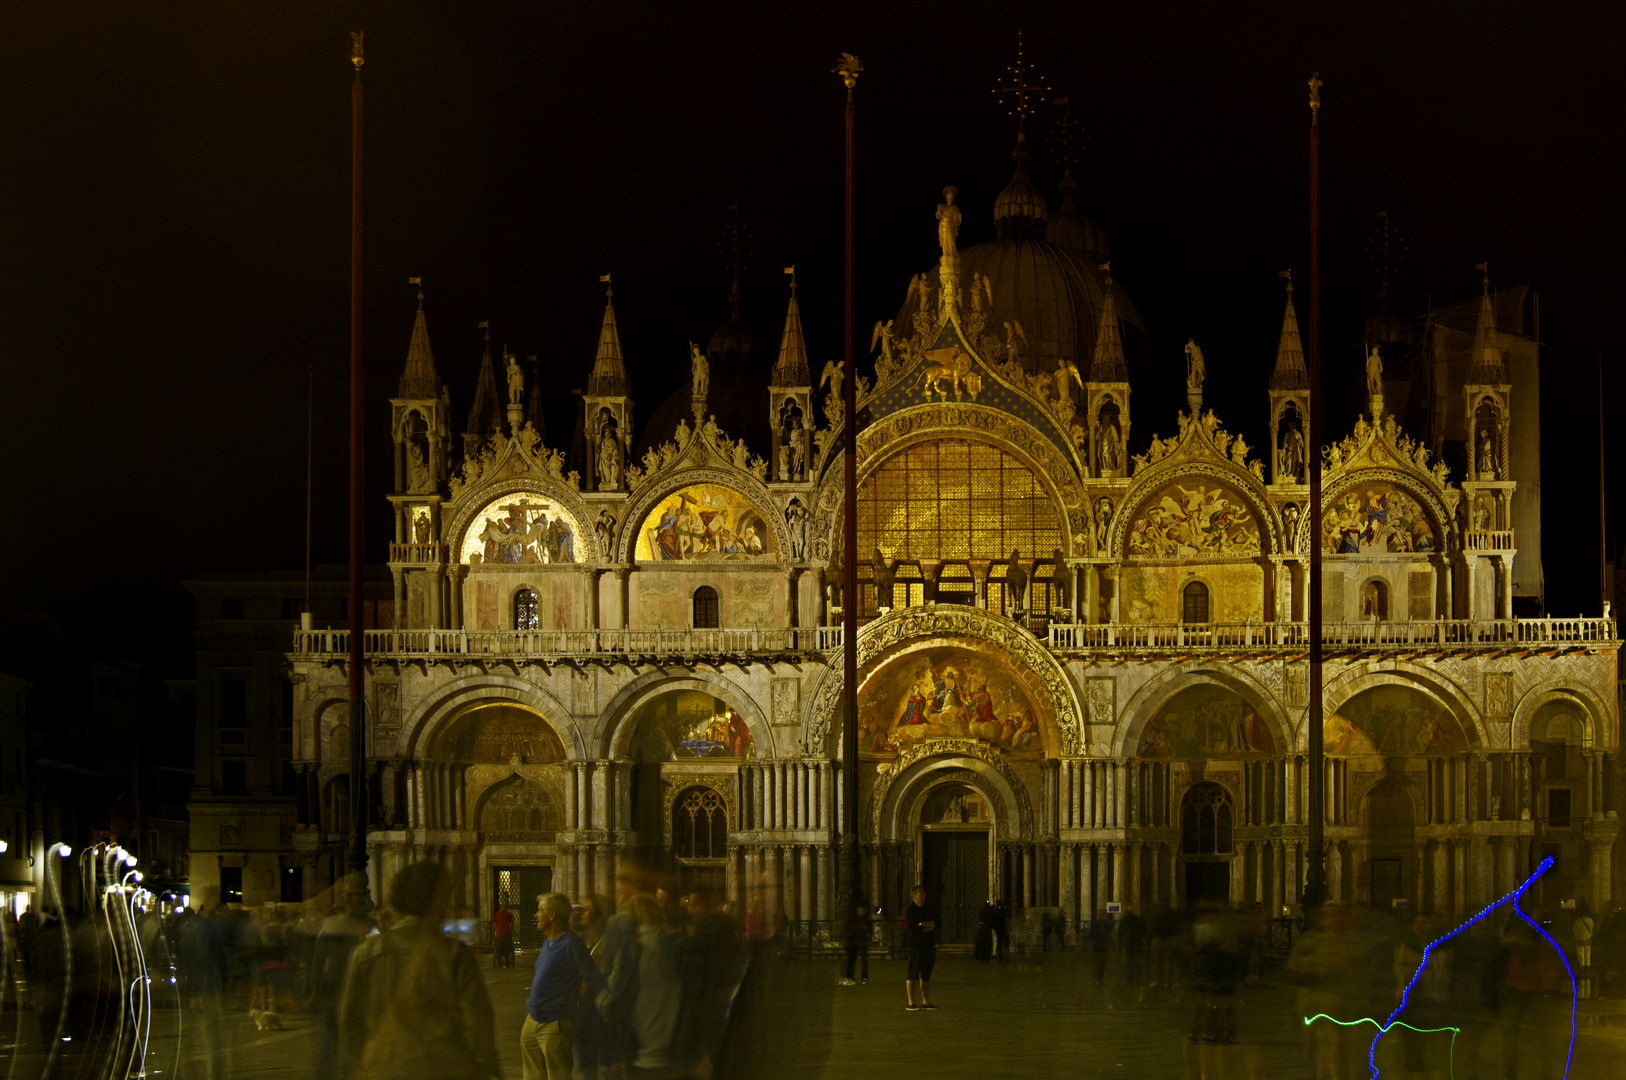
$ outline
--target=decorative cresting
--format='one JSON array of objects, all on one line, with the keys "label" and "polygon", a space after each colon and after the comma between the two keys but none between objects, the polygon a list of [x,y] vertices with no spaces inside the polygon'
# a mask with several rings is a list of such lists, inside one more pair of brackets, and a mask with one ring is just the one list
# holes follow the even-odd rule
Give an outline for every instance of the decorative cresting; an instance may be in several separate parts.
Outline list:
[{"label": "decorative cresting", "polygon": [[995,748],[972,740],[944,739],[920,743],[905,750],[889,770],[878,777],[870,801],[868,820],[868,836],[872,839],[882,838],[892,786],[900,782],[913,783],[922,778],[908,775],[913,767],[930,759],[944,759],[946,764],[965,757],[982,762],[995,771],[1017,804],[1013,807],[1008,805],[1003,791],[987,792],[986,779],[974,770],[957,769],[967,775],[955,777],[997,797],[1001,805],[995,816],[995,831],[1001,838],[1037,837],[1036,822],[1031,799],[1025,786]]},{"label": "decorative cresting", "polygon": [[561,451],[547,451],[529,424],[512,440],[498,432],[476,458],[465,462],[462,480],[454,476],[450,483],[452,495],[445,508],[443,537],[448,545],[460,547],[465,532],[477,514],[496,499],[511,495],[533,492],[554,499],[569,510],[579,525],[589,530],[575,539],[582,556],[599,553],[591,529],[593,518],[579,493],[577,473],[563,473],[564,456]]},{"label": "decorative cresting", "polygon": [[673,838],[673,810],[676,796],[686,789],[696,786],[704,787],[717,792],[724,802],[731,836],[739,830],[740,823],[735,776],[712,773],[667,773],[662,775],[662,829],[668,844]]},{"label": "decorative cresting", "polygon": [[[898,646],[919,639],[964,639],[1003,650],[1012,660],[1027,667],[1038,679],[1050,700],[1060,745],[1050,749],[1052,756],[1074,756],[1088,751],[1081,749],[1080,721],[1083,711],[1072,684],[1056,660],[1031,633],[1010,620],[978,608],[959,605],[928,605],[897,609],[863,626],[858,633],[857,650],[861,681],[869,665]],[[830,665],[819,683],[808,721],[808,746],[820,748],[826,744],[842,693],[843,675],[838,665]]]},{"label": "decorative cresting", "polygon": [[1429,447],[1404,435],[1392,416],[1385,416],[1379,425],[1370,425],[1364,417],[1359,418],[1351,435],[1323,449],[1324,467],[1323,522],[1313,522],[1310,514],[1303,514],[1294,542],[1295,552],[1308,553],[1308,544],[1325,528],[1324,524],[1351,495],[1364,496],[1364,489],[1390,484],[1421,505],[1433,535],[1434,553],[1460,549],[1462,540],[1456,522],[1456,510],[1462,491],[1449,485],[1449,468],[1443,460],[1431,464]]},{"label": "decorative cresting", "polygon": [[[1082,554],[1088,547],[1088,506],[1077,465],[1022,419],[993,408],[962,402],[940,402],[903,409],[863,429],[857,436],[858,475],[861,486],[878,467],[897,453],[917,443],[943,438],[978,440],[1011,453],[1039,479],[1065,514],[1070,555]],[[828,560],[835,538],[842,494],[842,470],[829,467],[821,483],[810,528],[816,560]],[[839,451],[833,455],[833,462],[841,460]]]},{"label": "decorative cresting", "polygon": [[1283,544],[1283,529],[1279,516],[1267,498],[1261,462],[1247,457],[1250,449],[1240,435],[1233,438],[1220,425],[1212,409],[1195,421],[1185,412],[1179,414],[1180,433],[1176,436],[1163,440],[1154,435],[1147,453],[1135,456],[1134,481],[1112,520],[1109,547],[1112,557],[1125,558],[1130,524],[1143,516],[1152,497],[1160,495],[1169,485],[1184,478],[1225,488],[1241,496],[1258,529],[1261,555],[1281,552]]},{"label": "decorative cresting", "polygon": [[624,521],[620,527],[614,562],[625,563],[632,562],[639,532],[648,516],[660,502],[681,489],[695,485],[710,484],[730,488],[752,503],[759,511],[764,521],[773,528],[777,551],[787,558],[790,550],[790,536],[781,512],[775,507],[764,486],[743,472],[710,468],[689,468],[662,477],[659,485],[644,484],[628,505]]}]

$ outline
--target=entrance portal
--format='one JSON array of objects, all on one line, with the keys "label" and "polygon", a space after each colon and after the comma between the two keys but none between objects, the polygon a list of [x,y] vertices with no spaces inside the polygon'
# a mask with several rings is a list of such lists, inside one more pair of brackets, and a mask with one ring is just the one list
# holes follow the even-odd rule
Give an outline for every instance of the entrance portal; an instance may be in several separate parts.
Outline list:
[{"label": "entrance portal", "polygon": [[941,919],[937,941],[942,944],[971,944],[975,938],[980,910],[989,898],[989,832],[985,830],[969,831],[927,831],[924,836],[924,854],[922,881],[928,892],[928,903],[937,903]]},{"label": "entrance portal", "polygon": [[1185,899],[1187,907],[1194,907],[1205,902],[1214,902],[1221,906],[1229,906],[1230,861],[1206,861],[1200,862],[1187,860],[1184,865],[1185,881]]},{"label": "entrance portal", "polygon": [[552,868],[546,866],[494,867],[495,899],[497,903],[505,903],[514,915],[514,944],[521,948],[537,948],[542,944],[543,936],[536,924],[535,912],[538,897],[552,890]]}]

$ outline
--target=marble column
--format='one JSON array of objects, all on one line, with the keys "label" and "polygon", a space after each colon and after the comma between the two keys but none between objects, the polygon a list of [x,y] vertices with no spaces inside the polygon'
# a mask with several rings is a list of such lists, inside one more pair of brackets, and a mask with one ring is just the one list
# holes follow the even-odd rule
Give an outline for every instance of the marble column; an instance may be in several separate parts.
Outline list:
[{"label": "marble column", "polygon": [[1144,845],[1140,842],[1133,842],[1128,845],[1128,874],[1126,904],[1129,909],[1138,912],[1143,910],[1142,889],[1142,862]]},{"label": "marble column", "polygon": [[1081,825],[1091,828],[1097,827],[1098,817],[1096,807],[1095,776],[1096,772],[1096,762],[1087,759],[1083,764],[1084,779],[1083,792],[1084,818]]},{"label": "marble column", "polygon": [[1060,905],[1063,909],[1069,926],[1075,925],[1077,918],[1076,860],[1076,845],[1064,843],[1060,846]]},{"label": "marble column", "polygon": [[1126,885],[1126,856],[1125,845],[1120,842],[1108,845],[1111,851],[1112,865],[1112,875],[1110,899],[1116,902],[1123,903],[1125,899]]},{"label": "marble column", "polygon": [[1331,841],[1325,845],[1326,877],[1329,902],[1343,903],[1343,860],[1338,841]]},{"label": "marble column", "polygon": [[1034,850],[1032,845],[1024,844],[1021,849],[1022,871],[1022,899],[1024,908],[1030,908],[1035,906],[1034,870]]},{"label": "marble column", "polygon": [[[833,873],[832,850],[830,844],[819,844],[817,850],[818,888],[817,893],[817,917],[821,920],[828,921],[832,919],[833,899],[837,886]],[[871,875],[867,889],[869,902],[872,908],[875,904],[877,878]]]},{"label": "marble column", "polygon": [[804,844],[799,847],[800,864],[799,869],[799,901],[798,910],[800,919],[812,921],[815,917],[813,855],[811,847]]},{"label": "marble column", "polygon": [[1084,844],[1079,847],[1079,899],[1080,919],[1089,920],[1094,918],[1095,899],[1094,884],[1094,845]]}]

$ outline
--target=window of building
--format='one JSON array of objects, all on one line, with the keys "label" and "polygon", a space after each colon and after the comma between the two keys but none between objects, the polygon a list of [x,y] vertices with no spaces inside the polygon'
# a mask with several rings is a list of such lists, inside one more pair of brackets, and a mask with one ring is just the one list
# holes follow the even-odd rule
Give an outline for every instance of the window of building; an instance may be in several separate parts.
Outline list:
[{"label": "window of building", "polygon": [[1388,590],[1387,583],[1379,579],[1368,580],[1362,587],[1361,598],[1361,618],[1372,619],[1383,621],[1388,619]]},{"label": "window of building", "polygon": [[711,586],[701,586],[693,593],[693,627],[698,628],[716,628],[720,626],[719,603],[716,591]]},{"label": "window of building", "polygon": [[222,762],[222,794],[230,796],[241,796],[247,794],[247,762],[242,760],[227,760]]},{"label": "window of building", "polygon": [[223,904],[242,903],[242,867],[222,867],[220,869],[220,899]]},{"label": "window of building", "polygon": [[871,553],[879,547],[894,559],[1005,559],[1017,548],[1028,558],[1046,555],[1064,545],[1061,519],[1042,483],[1019,459],[995,447],[971,441],[947,439],[923,443],[898,452],[882,464],[861,486],[858,498],[858,550]]},{"label": "window of building", "polygon": [[533,630],[539,628],[538,601],[536,592],[530,589],[520,589],[515,594],[513,600],[513,628],[517,630]]},{"label": "window of building", "polygon": [[1567,788],[1552,788],[1547,791],[1548,807],[1547,822],[1550,827],[1569,827],[1571,823],[1571,791]]},{"label": "window of building", "polygon": [[222,618],[230,620],[240,620],[245,618],[246,606],[244,599],[240,598],[223,598],[222,603]]},{"label": "window of building", "polygon": [[1209,622],[1209,589],[1203,582],[1193,581],[1187,583],[1182,590],[1182,622],[1189,624],[1205,624]]},{"label": "window of building", "polygon": [[725,804],[717,791],[706,786],[695,786],[684,790],[674,803],[673,816],[674,854],[678,859],[723,859],[727,857],[727,817]]},{"label": "window of building", "polygon": [[219,681],[219,727],[247,727],[247,679],[242,677],[222,677]]},{"label": "window of building", "polygon": [[1204,781],[1189,788],[1181,800],[1182,852],[1187,855],[1226,855],[1233,853],[1233,835],[1234,813],[1229,794],[1219,784]]},{"label": "window of building", "polygon": [[299,903],[304,899],[302,895],[302,884],[299,870],[294,867],[282,867],[280,874],[280,901],[284,903]]}]

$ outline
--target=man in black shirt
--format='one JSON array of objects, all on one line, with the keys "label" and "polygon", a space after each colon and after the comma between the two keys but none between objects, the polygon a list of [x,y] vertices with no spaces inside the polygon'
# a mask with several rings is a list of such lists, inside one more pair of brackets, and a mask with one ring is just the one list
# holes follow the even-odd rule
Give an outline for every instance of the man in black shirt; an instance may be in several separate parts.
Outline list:
[{"label": "man in black shirt", "polygon": [[[924,885],[916,885],[913,891],[913,899],[906,912],[906,941],[908,952],[908,967],[906,979],[907,1011],[935,1010],[939,1007],[929,1002],[929,982],[935,958],[937,912],[927,906],[927,895]],[[920,1005],[915,1004],[914,985],[918,980],[920,989]]]}]

